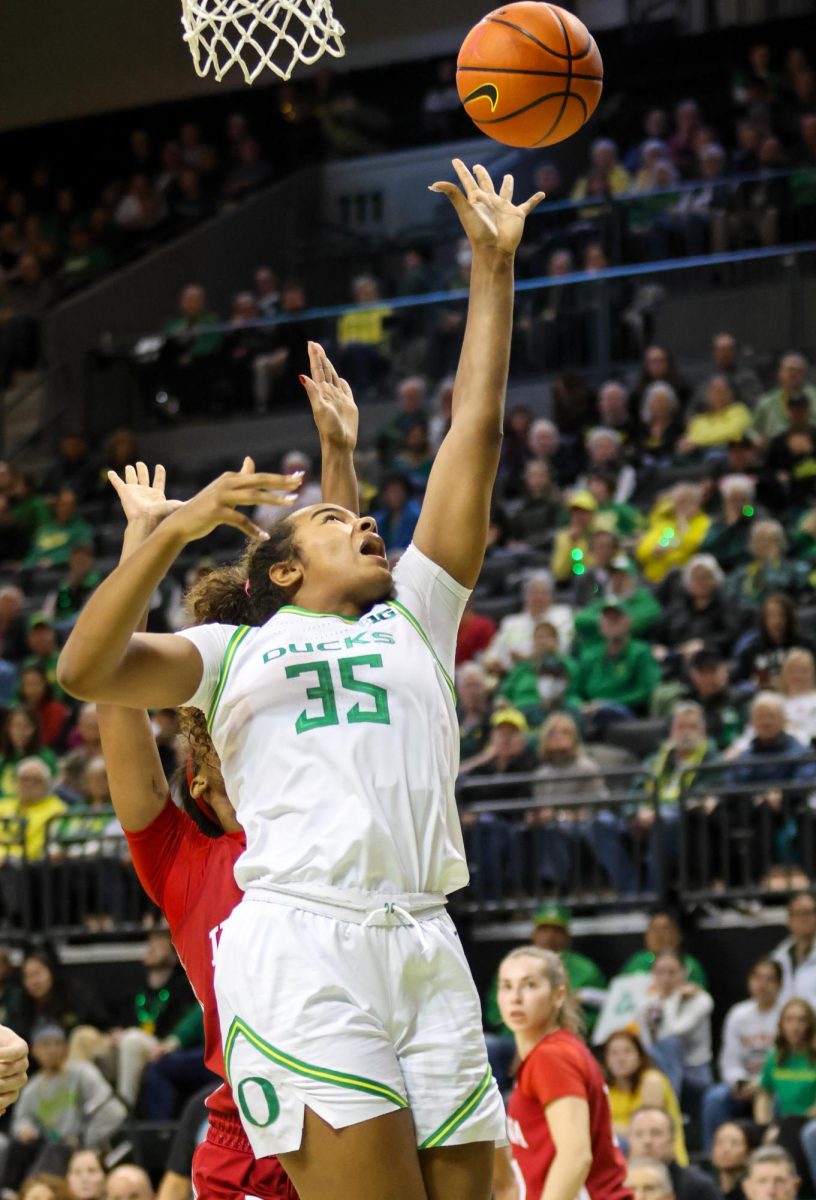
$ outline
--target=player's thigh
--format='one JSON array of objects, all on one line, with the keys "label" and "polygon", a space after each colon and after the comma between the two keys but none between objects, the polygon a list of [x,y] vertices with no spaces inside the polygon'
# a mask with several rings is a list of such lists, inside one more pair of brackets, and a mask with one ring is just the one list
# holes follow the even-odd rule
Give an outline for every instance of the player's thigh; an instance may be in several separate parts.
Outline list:
[{"label": "player's thigh", "polygon": [[[278,1156],[302,1200],[347,1200],[352,1193],[355,1200],[428,1200],[420,1164],[411,1112],[404,1109],[336,1130],[307,1107],[305,1114],[302,1144],[299,1150]],[[454,1194],[449,1194],[448,1200],[455,1200]]]},{"label": "player's thigh", "polygon": [[419,1151],[420,1164],[428,1200],[490,1200],[492,1193],[494,1146],[492,1140]]}]

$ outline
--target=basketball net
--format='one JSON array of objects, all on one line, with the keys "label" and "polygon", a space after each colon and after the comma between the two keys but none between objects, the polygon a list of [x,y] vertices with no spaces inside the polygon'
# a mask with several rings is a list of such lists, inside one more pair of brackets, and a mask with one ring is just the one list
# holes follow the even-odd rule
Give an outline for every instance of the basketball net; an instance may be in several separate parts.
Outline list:
[{"label": "basketball net", "polygon": [[212,72],[219,82],[234,65],[240,68],[248,85],[266,70],[270,70],[287,81],[298,63],[312,64],[325,53],[341,58],[345,52],[343,44],[344,29],[334,16],[330,0],[182,0],[182,20],[185,41],[189,44],[197,75],[204,77]]}]

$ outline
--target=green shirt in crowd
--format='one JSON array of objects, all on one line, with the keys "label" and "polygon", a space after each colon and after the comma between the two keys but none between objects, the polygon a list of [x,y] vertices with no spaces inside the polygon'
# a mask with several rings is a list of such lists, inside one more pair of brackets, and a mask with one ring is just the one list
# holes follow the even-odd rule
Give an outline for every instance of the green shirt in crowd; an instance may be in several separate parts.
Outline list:
[{"label": "green shirt in crowd", "polygon": [[630,638],[617,655],[610,655],[605,642],[587,647],[580,655],[567,700],[578,705],[591,701],[605,701],[626,706],[636,712],[646,711],[652,692],[661,679],[660,668],[647,643]]},{"label": "green shirt in crowd", "polygon": [[783,1064],[778,1064],[777,1051],[774,1047],[767,1056],[760,1079],[760,1087],[773,1098],[776,1115],[780,1117],[791,1115],[805,1116],[816,1103],[816,1061],[804,1053],[793,1053],[788,1056]]},{"label": "green shirt in crowd", "polygon": [[[621,601],[621,607],[630,618],[632,635],[637,638],[651,630],[660,620],[663,614],[661,606],[651,590],[645,587],[637,587],[630,595]],[[575,614],[574,623],[576,640],[583,644],[596,643],[601,639],[600,626],[601,615],[607,600],[606,596],[600,595]]]},{"label": "green shirt in crowd", "polygon": [[55,567],[67,565],[72,549],[76,546],[93,544],[93,533],[88,523],[78,515],[65,523],[54,520],[48,521],[36,530],[30,550],[22,565],[26,568],[42,566]]}]

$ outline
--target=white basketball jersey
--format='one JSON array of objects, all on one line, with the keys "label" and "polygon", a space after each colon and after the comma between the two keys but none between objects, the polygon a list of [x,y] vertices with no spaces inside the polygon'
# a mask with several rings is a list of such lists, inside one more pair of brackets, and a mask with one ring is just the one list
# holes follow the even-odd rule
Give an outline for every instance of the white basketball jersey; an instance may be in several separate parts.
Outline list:
[{"label": "white basketball jersey", "polygon": [[412,545],[394,570],[395,599],[379,604],[358,620],[285,606],[262,627],[206,625],[183,632],[200,650],[204,664],[203,682],[188,703],[205,711],[228,792],[247,837],[247,849],[236,865],[236,880],[242,888],[261,880],[308,893],[325,887],[386,894],[447,893],[466,885],[468,877],[453,789],[460,759],[453,679],[456,633],[468,592]]}]

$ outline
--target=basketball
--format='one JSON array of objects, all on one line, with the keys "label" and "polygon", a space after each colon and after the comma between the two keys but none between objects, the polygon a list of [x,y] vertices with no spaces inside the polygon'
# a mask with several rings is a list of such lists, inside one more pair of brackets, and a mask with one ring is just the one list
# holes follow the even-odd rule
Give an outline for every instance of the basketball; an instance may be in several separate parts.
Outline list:
[{"label": "basketball", "polygon": [[457,88],[466,111],[481,132],[506,145],[531,148],[549,146],[569,138],[584,125],[596,109],[603,87],[603,61],[594,39],[579,18],[557,6],[537,0],[521,0],[490,12],[470,31],[460,50],[457,66]]}]

